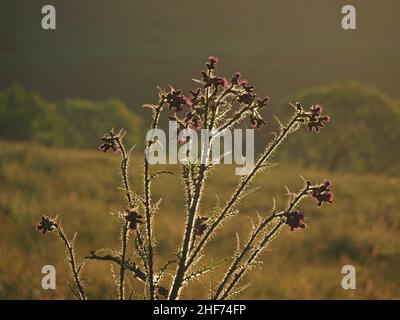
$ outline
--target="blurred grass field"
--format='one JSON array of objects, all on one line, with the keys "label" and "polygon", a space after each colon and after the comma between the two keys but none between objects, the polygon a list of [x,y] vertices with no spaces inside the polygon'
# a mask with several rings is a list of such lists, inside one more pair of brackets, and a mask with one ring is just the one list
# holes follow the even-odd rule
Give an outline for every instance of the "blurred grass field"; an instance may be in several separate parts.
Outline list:
[{"label": "blurred grass field", "polygon": [[[245,280],[252,285],[238,298],[278,299],[400,299],[400,254],[399,177],[365,174],[329,173],[319,169],[303,169],[286,163],[262,173],[253,184],[262,187],[242,204],[238,216],[226,223],[224,229],[208,246],[208,251],[213,260],[230,257],[235,246],[235,232],[239,233],[243,242],[250,225],[249,218],[256,218],[256,210],[265,215],[272,208],[272,196],[277,200],[278,208],[284,205],[286,184],[293,192],[302,186],[299,174],[316,181],[326,178],[333,180],[335,195],[334,205],[317,209],[314,201],[306,200],[302,206],[308,216],[308,228],[302,232],[291,232],[285,229],[263,256],[263,267],[250,272]],[[123,210],[123,197],[118,188],[120,183],[118,156],[99,152],[68,149],[56,149],[30,144],[0,142],[0,235],[0,299],[55,299],[73,298],[65,278],[71,279],[63,259],[62,245],[51,235],[37,233],[35,226],[42,214],[55,215],[61,213],[66,232],[71,236],[78,230],[77,247],[80,258],[93,249],[118,248],[119,221],[108,213]],[[161,177],[154,185],[154,198],[163,197],[161,209],[156,219],[157,254],[157,265],[161,266],[167,259],[174,258],[173,253],[178,247],[184,222],[183,195],[179,175]],[[93,262],[88,265],[86,284],[91,298],[116,298],[109,263]],[[224,202],[237,181],[233,167],[220,165],[210,179],[206,201],[200,210],[205,215],[215,205],[217,193]],[[41,290],[41,267],[46,264],[54,265],[57,270],[57,290]],[[341,267],[346,264],[353,264],[357,270],[357,289],[345,291],[341,287]],[[207,276],[185,291],[185,297],[206,298],[209,282]],[[130,167],[134,189],[140,188],[141,165],[135,155]],[[135,279],[129,278],[137,295],[142,293]],[[212,275],[214,282],[221,277],[223,267]],[[168,166],[170,170],[177,171],[177,166]]]}]

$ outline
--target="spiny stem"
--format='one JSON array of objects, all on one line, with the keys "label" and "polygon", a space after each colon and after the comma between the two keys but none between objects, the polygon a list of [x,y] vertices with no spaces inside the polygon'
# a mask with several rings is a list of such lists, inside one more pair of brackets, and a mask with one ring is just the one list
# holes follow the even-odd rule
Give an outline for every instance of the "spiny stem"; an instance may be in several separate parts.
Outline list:
[{"label": "spiny stem", "polygon": [[[206,156],[205,163],[201,163],[199,167],[199,171],[196,182],[195,181],[194,191],[189,208],[188,208],[186,225],[181,250],[181,254],[178,265],[177,269],[168,299],[173,300],[178,299],[180,290],[183,284],[186,270],[186,263],[191,247],[191,242],[193,243],[194,239],[193,234],[194,230],[194,224],[199,205],[200,200],[204,185],[204,181],[206,178],[207,165],[211,149],[209,145],[208,148],[205,152],[206,152]],[[210,98],[208,95],[208,88],[207,90],[205,106],[205,126],[207,129],[207,119],[208,107],[210,99],[215,93],[212,94]]]},{"label": "spiny stem", "polygon": [[254,108],[255,104],[252,105],[244,107],[235,114],[234,114],[232,118],[219,128],[217,133],[221,132],[230,127],[241,120],[243,115],[248,111]]},{"label": "spiny stem", "polygon": [[68,253],[69,257],[68,261],[70,265],[73,276],[78,289],[81,300],[87,300],[87,298],[79,276],[79,272],[77,269],[75,258],[74,250],[70,242],[67,238],[62,228],[62,227],[57,224],[55,224],[55,226],[58,232],[59,238],[63,241]]},{"label": "spiny stem", "polygon": [[[130,208],[134,208],[134,203],[130,189],[128,177],[128,156],[124,146],[119,138],[116,140],[120,149],[122,158],[121,163],[121,173],[125,190],[126,190],[126,197]],[[124,221],[122,229],[121,246],[121,252],[120,273],[119,292],[119,296],[120,300],[124,300],[124,284],[125,264],[127,243],[128,233],[128,221]]]},{"label": "spiny stem", "polygon": [[151,201],[150,188],[149,169],[149,165],[147,160],[145,157],[144,164],[144,175],[145,205],[146,227],[147,240],[148,252],[148,275],[149,295],[151,300],[153,300],[155,296],[154,293],[153,270],[153,261],[152,228],[152,224]]},{"label": "spiny stem", "polygon": [[200,196],[203,189],[203,183],[207,166],[205,164],[201,164],[200,167],[198,179],[196,185],[194,194],[190,208],[188,213],[184,237],[181,250],[181,255],[178,266],[177,270],[171,290],[168,299],[170,300],[174,300],[178,297],[180,288],[182,287],[185,271],[185,267],[186,261],[188,254],[191,237],[193,230],[195,215],[197,211],[199,203]]},{"label": "spiny stem", "polygon": [[[252,264],[257,257],[264,249],[269,240],[277,233],[285,221],[283,218],[274,229],[263,238],[255,248],[253,252],[245,263],[241,267],[238,273],[236,273],[233,279],[221,297],[221,299],[225,299],[236,284],[242,277],[246,271],[248,267]],[[296,197],[289,202],[285,211],[278,214],[272,215],[269,218],[265,219],[264,223],[261,223],[258,229],[262,230],[273,218],[278,217],[284,217],[285,213],[290,213],[301,200],[303,197],[307,196],[309,190],[313,190],[307,183],[303,190],[300,191],[296,196]],[[225,277],[226,281],[222,281],[216,292],[213,297],[216,301],[219,297],[226,284],[229,277],[235,269],[234,268],[230,268]],[[250,245],[248,248],[243,249],[242,253],[243,257],[251,248]]]},{"label": "spiny stem", "polygon": [[[151,300],[155,300],[154,272],[153,251],[153,226],[152,221],[151,198],[151,182],[149,170],[149,163],[147,159],[147,154],[145,151],[144,162],[144,200],[146,223],[147,247],[147,262],[148,276],[149,296]],[[154,129],[157,127],[163,103],[164,103],[162,98],[160,102],[155,109],[155,113],[153,117],[153,121],[150,129]],[[153,142],[153,137],[147,143],[147,148],[149,148]]]},{"label": "spiny stem", "polygon": [[189,168],[188,165],[183,165],[182,168],[182,176],[184,181],[186,192],[187,202],[187,206],[189,209],[192,199],[192,193],[191,176],[190,178],[191,173]]},{"label": "spiny stem", "polygon": [[225,299],[236,284],[242,277],[249,267],[257,257],[271,238],[276,235],[282,225],[283,225],[284,221],[282,220],[265,236],[261,243],[253,253],[247,260],[245,264],[242,267],[239,272],[236,273],[233,279],[221,297],[221,300]]},{"label": "spiny stem", "polygon": [[213,224],[212,224],[198,244],[189,258],[185,268],[188,269],[201,251],[203,247],[207,241],[214,231],[219,225],[226,216],[235,205],[239,199],[242,193],[248,185],[249,183],[263,166],[263,165],[276,148],[288,134],[292,128],[296,123],[301,113],[297,113],[289,122],[288,124],[280,133],[269,146],[265,151],[256,164],[250,173],[242,181],[238,186],[236,190],[233,194],[228,202]]},{"label": "spiny stem", "polygon": [[274,219],[283,215],[279,214],[272,214],[272,215],[264,219],[259,225],[255,231],[254,231],[239,255],[235,259],[232,263],[216,290],[212,298],[214,300],[218,299],[218,297],[224,288],[232,274],[237,268],[242,260],[251,248],[253,243],[260,233],[268,224],[270,222]]}]

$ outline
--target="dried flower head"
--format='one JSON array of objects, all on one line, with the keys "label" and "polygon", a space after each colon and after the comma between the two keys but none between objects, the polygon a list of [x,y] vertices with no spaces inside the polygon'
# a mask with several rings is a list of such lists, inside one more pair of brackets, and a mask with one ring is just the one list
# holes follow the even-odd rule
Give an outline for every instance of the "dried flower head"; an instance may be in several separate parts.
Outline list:
[{"label": "dried flower head", "polygon": [[142,219],[142,215],[139,215],[136,209],[132,208],[128,209],[126,209],[125,219],[129,222],[129,228],[133,230],[137,230],[139,225],[143,223]]},{"label": "dried flower head", "polygon": [[111,132],[105,134],[101,137],[101,141],[104,143],[99,146],[99,149],[103,151],[104,152],[108,152],[106,151],[111,150],[115,153],[119,151],[118,139],[120,139],[120,135],[119,134],[115,134],[113,130],[109,131]]},{"label": "dried flower head", "polygon": [[203,71],[201,72],[202,76],[202,81],[204,84],[204,88],[212,87],[217,90],[220,88],[218,87],[226,87],[228,86],[228,82],[226,78],[219,77],[211,75],[208,72],[204,71]]},{"label": "dried flower head", "polygon": [[199,117],[197,116],[193,116],[189,122],[189,126],[195,130],[198,130],[202,129],[203,126],[201,121]]},{"label": "dried flower head", "polygon": [[255,93],[254,92],[254,86],[252,86],[248,85],[248,81],[247,80],[243,80],[238,84],[240,85],[242,90],[240,92],[237,98],[237,101],[246,105],[250,105],[254,102],[257,97]]},{"label": "dried flower head", "polygon": [[290,228],[291,231],[299,230],[301,229],[305,229],[306,225],[302,222],[306,217],[304,213],[300,211],[295,210],[286,214],[286,223]]},{"label": "dried flower head", "polygon": [[208,217],[197,217],[195,223],[194,227],[194,231],[197,237],[198,236],[203,236],[205,232],[207,229],[207,225],[206,221],[208,220]]},{"label": "dried flower head", "polygon": [[201,88],[197,88],[196,90],[191,90],[189,91],[192,97],[188,100],[190,106],[193,107],[197,105],[201,102],[201,98],[202,90]]},{"label": "dried flower head", "polygon": [[254,93],[252,92],[245,92],[241,94],[237,97],[238,102],[247,105],[251,105],[255,99],[256,97]]},{"label": "dried flower head", "polygon": [[239,83],[239,82],[241,75],[239,72],[236,72],[232,77],[231,81],[232,85],[238,85]]},{"label": "dried flower head", "polygon": [[214,56],[209,56],[207,63],[206,61],[206,65],[208,69],[209,70],[214,70],[219,62],[219,58],[218,58]]},{"label": "dried flower head", "polygon": [[303,121],[306,121],[306,124],[310,132],[315,131],[315,132],[319,132],[322,127],[323,129],[325,121],[326,122],[330,122],[330,117],[326,115],[322,115],[323,108],[321,105],[317,104],[316,105],[312,105],[309,112],[304,113],[304,116]]},{"label": "dried flower head", "polygon": [[188,101],[186,97],[183,95],[181,90],[173,90],[165,96],[165,100],[168,105],[169,109],[177,113],[183,110],[183,107],[188,105]]},{"label": "dried flower head", "polygon": [[51,218],[47,216],[43,215],[40,222],[39,222],[36,229],[44,234],[46,234],[46,232],[51,232],[55,230],[56,229],[56,225],[55,221]]},{"label": "dried flower head", "polygon": [[312,197],[318,202],[317,206],[321,206],[323,202],[333,203],[334,195],[331,189],[331,182],[327,180],[326,180],[319,186],[315,187],[312,192]]}]

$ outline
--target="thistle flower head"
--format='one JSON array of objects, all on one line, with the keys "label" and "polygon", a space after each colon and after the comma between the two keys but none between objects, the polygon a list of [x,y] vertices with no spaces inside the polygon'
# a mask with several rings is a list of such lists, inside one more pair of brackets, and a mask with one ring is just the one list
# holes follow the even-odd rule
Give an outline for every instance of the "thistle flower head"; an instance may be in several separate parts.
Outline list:
[{"label": "thistle flower head", "polygon": [[206,222],[208,219],[208,217],[197,217],[195,221],[194,227],[194,231],[197,237],[198,236],[203,236],[207,228],[208,227]]},{"label": "thistle flower head", "polygon": [[323,202],[333,203],[334,195],[331,189],[331,183],[329,180],[325,180],[322,184],[316,187],[313,190],[311,196],[319,203],[316,205],[321,206]]},{"label": "thistle flower head", "polygon": [[219,77],[212,75],[211,75],[205,71],[203,71],[201,72],[202,76],[202,81],[204,84],[204,88],[212,87],[217,90],[220,88],[218,87],[227,87],[228,85],[228,80],[225,78]]},{"label": "thistle flower head", "polygon": [[129,228],[133,230],[137,230],[139,226],[139,224],[141,224],[144,222],[140,219],[142,219],[142,215],[138,214],[137,210],[133,208],[129,208],[131,209],[127,209],[125,213],[125,218],[129,223]]},{"label": "thistle flower head", "polygon": [[193,107],[197,105],[201,102],[201,98],[202,90],[201,88],[197,88],[196,90],[190,90],[191,97],[189,98],[188,102],[191,107]]},{"label": "thistle flower head", "polygon": [[206,61],[206,65],[208,69],[209,70],[214,70],[219,62],[219,58],[218,58],[214,56],[209,56],[207,63]]},{"label": "thistle flower head", "polygon": [[254,92],[254,86],[252,86],[248,84],[248,80],[244,79],[245,80],[241,80],[240,83],[239,83],[244,90],[249,93],[250,92]]},{"label": "thistle flower head", "polygon": [[238,94],[237,101],[240,103],[247,105],[251,105],[255,99],[256,97],[256,96],[253,92],[249,91],[250,92],[245,92],[239,95]]},{"label": "thistle flower head", "polygon": [[183,95],[181,90],[173,90],[165,96],[165,100],[168,105],[169,109],[177,113],[183,110],[183,107],[188,105],[188,101],[186,97]]},{"label": "thistle flower head", "polygon": [[300,211],[295,210],[286,214],[286,224],[290,227],[291,231],[299,230],[301,229],[305,229],[306,225],[303,222],[303,221],[306,217],[304,213]]},{"label": "thistle flower head", "polygon": [[211,77],[209,81],[210,85],[214,87],[214,88],[218,90],[220,86],[221,87],[226,87],[228,86],[228,82],[226,78],[216,77]]},{"label": "thistle flower head", "polygon": [[231,82],[233,85],[237,85],[239,84],[239,80],[241,76],[242,75],[238,72],[236,72],[232,77]]},{"label": "thistle flower head", "polygon": [[189,126],[195,130],[199,130],[203,128],[202,122],[201,121],[199,117],[197,116],[193,116],[190,120],[188,124],[189,124]]},{"label": "thistle flower head", "polygon": [[254,91],[254,86],[252,86],[248,85],[248,81],[246,80],[241,80],[239,83],[239,84],[241,88],[240,92],[237,97],[237,101],[240,103],[250,106],[255,101],[257,97]]},{"label": "thistle flower head", "polygon": [[317,104],[316,105],[312,105],[309,110],[309,112],[304,113],[304,117],[300,118],[302,122],[306,122],[306,126],[307,126],[310,132],[315,131],[315,132],[319,132],[322,127],[323,129],[325,121],[326,122],[330,122],[330,117],[326,115],[322,115],[323,108],[321,105]]},{"label": "thistle flower head", "polygon": [[100,138],[103,143],[98,148],[104,152],[108,152],[106,151],[111,150],[115,153],[119,151],[119,148],[118,139],[122,139],[121,138],[119,134],[115,134],[113,130],[109,131],[111,132],[105,134]]},{"label": "thistle flower head", "polygon": [[44,234],[46,234],[46,232],[51,232],[55,230],[56,229],[56,225],[55,221],[51,218],[47,216],[43,215],[40,222],[37,225],[37,230],[43,233]]}]

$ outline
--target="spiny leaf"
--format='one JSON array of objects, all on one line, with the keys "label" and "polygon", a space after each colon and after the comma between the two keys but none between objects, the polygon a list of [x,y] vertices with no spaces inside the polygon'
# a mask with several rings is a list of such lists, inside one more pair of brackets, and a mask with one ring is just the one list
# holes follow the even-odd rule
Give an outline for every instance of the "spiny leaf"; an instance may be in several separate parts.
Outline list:
[{"label": "spiny leaf", "polygon": [[192,79],[193,81],[199,84],[204,84],[201,80],[193,78]]},{"label": "spiny leaf", "polygon": [[247,283],[249,284],[246,284],[231,292],[226,298],[227,299],[231,299],[233,297],[238,295],[248,288],[250,287],[251,283]]},{"label": "spiny leaf", "polygon": [[156,110],[154,109],[158,106],[151,104],[144,104],[143,103],[142,108],[147,108],[152,110]]},{"label": "spiny leaf", "polygon": [[240,244],[240,238],[238,233],[236,233],[236,252],[238,253],[240,250],[241,245]]},{"label": "spiny leaf", "polygon": [[174,172],[165,170],[161,170],[163,171],[158,171],[151,175],[149,179],[150,181],[157,177],[158,176],[164,174],[174,175]]}]

